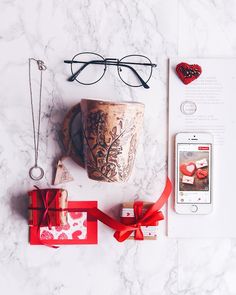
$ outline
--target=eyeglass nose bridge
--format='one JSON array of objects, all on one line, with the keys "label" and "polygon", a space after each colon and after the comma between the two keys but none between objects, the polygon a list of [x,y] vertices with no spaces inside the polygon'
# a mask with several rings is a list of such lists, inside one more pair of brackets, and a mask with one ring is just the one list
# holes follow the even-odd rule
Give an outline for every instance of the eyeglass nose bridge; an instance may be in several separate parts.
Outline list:
[{"label": "eyeglass nose bridge", "polygon": [[119,59],[117,58],[106,58],[103,60],[108,61],[119,61]]}]

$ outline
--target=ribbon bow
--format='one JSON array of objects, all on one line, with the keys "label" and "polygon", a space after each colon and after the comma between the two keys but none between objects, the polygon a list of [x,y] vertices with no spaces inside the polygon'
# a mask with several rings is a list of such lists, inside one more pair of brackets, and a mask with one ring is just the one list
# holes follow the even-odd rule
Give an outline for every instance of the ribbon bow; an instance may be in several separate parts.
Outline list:
[{"label": "ribbon bow", "polygon": [[143,240],[144,238],[141,226],[149,226],[154,224],[158,225],[158,221],[165,219],[161,211],[154,211],[149,215],[143,214],[143,202],[139,201],[135,201],[133,206],[134,212],[135,223],[134,223],[129,226],[133,229],[130,229],[129,227],[124,230],[118,231],[115,232],[114,236],[117,240],[121,242],[125,240],[134,232],[134,239],[137,240]]},{"label": "ribbon bow", "polygon": [[52,195],[52,191],[50,190],[46,190],[46,192],[45,192],[36,186],[35,187],[38,192],[42,202],[42,207],[30,207],[27,209],[35,210],[39,210],[43,212],[43,213],[38,224],[38,230],[42,224],[46,224],[50,230],[52,226],[52,223],[51,216],[49,212],[52,211],[62,211],[62,208],[52,208],[51,206],[55,200],[57,200],[60,190],[54,190],[56,191],[54,195]]},{"label": "ribbon bow", "polygon": [[44,208],[43,209],[43,214],[39,223],[39,226],[45,222],[46,222],[49,229],[51,229],[52,225],[51,218],[49,212],[50,205],[51,205],[56,197],[57,193],[55,195],[50,201],[49,196],[49,191],[46,191],[46,195],[42,194],[42,191],[38,188],[37,188],[40,194],[43,204]]}]

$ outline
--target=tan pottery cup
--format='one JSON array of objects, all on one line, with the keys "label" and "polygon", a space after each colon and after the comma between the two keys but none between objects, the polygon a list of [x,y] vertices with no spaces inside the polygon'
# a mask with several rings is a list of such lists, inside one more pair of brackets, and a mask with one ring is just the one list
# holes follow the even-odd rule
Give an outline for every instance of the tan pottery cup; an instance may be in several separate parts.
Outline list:
[{"label": "tan pottery cup", "polygon": [[[89,99],[82,99],[80,103],[74,106],[67,115],[64,121],[63,128],[63,138],[64,144],[70,156],[81,166],[87,169],[88,177],[94,180],[110,182],[123,182],[127,181],[131,173],[135,159],[138,140],[143,121],[144,107],[143,103],[131,102],[118,102],[104,101]],[[73,122],[79,113],[81,116],[81,120],[75,124]],[[76,135],[80,140],[79,146],[76,142]]]}]

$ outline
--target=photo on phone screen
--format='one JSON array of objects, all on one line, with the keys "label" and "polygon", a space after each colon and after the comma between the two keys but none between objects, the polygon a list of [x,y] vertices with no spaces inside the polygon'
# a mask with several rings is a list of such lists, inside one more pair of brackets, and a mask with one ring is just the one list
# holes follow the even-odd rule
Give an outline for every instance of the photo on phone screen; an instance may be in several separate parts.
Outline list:
[{"label": "photo on phone screen", "polygon": [[211,164],[211,144],[189,143],[178,143],[177,148],[178,161],[177,166],[177,178],[178,194],[177,203],[199,203],[206,204],[211,202],[210,188]]}]

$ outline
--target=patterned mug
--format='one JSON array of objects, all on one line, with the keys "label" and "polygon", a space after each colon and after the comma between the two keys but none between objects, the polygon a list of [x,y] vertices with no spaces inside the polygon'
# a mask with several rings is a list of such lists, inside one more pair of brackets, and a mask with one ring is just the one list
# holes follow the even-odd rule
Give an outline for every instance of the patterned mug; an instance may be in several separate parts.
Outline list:
[{"label": "patterned mug", "polygon": [[66,116],[63,125],[63,142],[68,153],[75,162],[87,170],[88,176],[92,180],[111,182],[123,182],[127,181],[131,173],[133,167],[140,130],[143,122],[144,106],[142,103],[132,102],[119,102],[104,101],[89,99],[82,99],[81,102],[73,107]]}]

